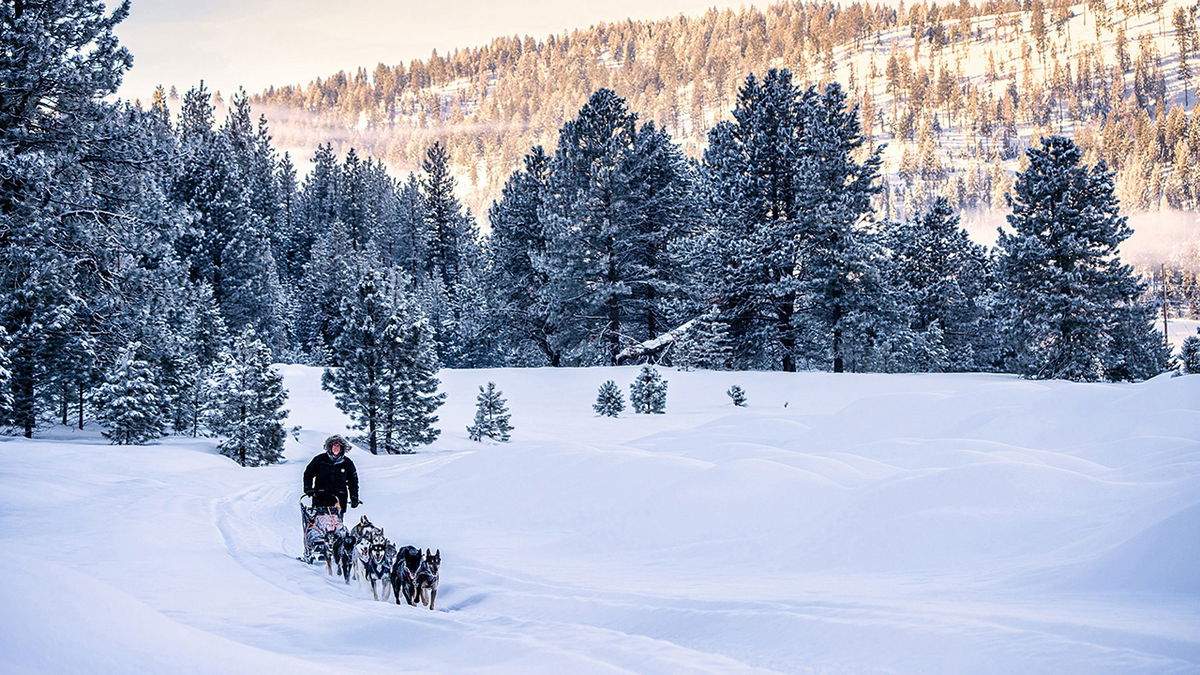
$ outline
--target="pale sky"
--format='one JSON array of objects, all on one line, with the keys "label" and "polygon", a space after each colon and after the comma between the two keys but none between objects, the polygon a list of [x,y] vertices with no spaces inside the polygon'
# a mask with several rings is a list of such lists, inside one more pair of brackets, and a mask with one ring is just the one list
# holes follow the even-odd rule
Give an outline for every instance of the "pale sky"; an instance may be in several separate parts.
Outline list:
[{"label": "pale sky", "polygon": [[147,99],[156,84],[176,85],[181,93],[203,78],[210,89],[227,96],[240,85],[252,93],[273,85],[300,83],[364,65],[370,71],[379,61],[390,65],[428,56],[435,47],[443,55],[457,48],[479,46],[500,35],[530,35],[540,40],[569,28],[582,28],[603,21],[662,18],[680,14],[699,15],[711,7],[734,8],[768,3],[743,0],[603,0],[595,2],[575,0],[436,0],[430,1],[336,0],[133,0],[130,17],[116,28],[117,35],[134,56],[134,68],[126,74],[120,97]]}]

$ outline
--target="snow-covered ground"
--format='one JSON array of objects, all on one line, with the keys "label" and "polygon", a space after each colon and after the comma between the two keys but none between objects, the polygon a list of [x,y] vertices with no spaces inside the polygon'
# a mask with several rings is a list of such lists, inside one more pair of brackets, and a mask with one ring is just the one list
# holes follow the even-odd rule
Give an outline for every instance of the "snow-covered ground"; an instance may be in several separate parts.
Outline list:
[{"label": "snow-covered ground", "polygon": [[[1018,673],[1197,672],[1200,659],[1200,377],[1160,378],[1138,385],[1037,382],[991,375],[855,375],[671,372],[668,415],[596,418],[589,409],[601,381],[632,382],[636,369],[444,371],[443,438],[412,456],[376,457],[354,450],[362,482],[361,509],[400,543],[442,549],[442,584],[437,612],[372,601],[366,589],[345,585],[302,563],[298,501],[303,464],[343,422],[314,369],[285,365],[292,423],[305,427],[282,465],[245,470],[214,454],[212,441],[172,438],[148,447],[113,447],[93,432],[50,431],[34,441],[9,438],[0,443],[0,558],[8,575],[1,586],[0,671],[17,672],[368,672],[399,671],[669,672],[774,670],[792,672]],[[516,429],[511,445],[475,444],[465,438],[477,385],[494,380],[511,401]],[[750,407],[735,409],[723,392],[735,382],[747,390]]]}]

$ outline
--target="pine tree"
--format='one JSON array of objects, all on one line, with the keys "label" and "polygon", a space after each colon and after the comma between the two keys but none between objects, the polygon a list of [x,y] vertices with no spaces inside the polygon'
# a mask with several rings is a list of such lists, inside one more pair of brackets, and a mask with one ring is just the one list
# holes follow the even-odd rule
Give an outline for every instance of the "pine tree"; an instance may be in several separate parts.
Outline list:
[{"label": "pine tree", "polygon": [[562,352],[557,335],[564,317],[555,308],[550,286],[550,273],[546,266],[546,256],[550,235],[547,229],[545,205],[549,196],[549,158],[540,146],[534,146],[524,158],[524,168],[512,174],[504,186],[501,199],[492,205],[488,213],[491,232],[488,242],[490,261],[487,279],[489,290],[496,303],[494,329],[509,349],[508,360],[516,365],[562,365]]},{"label": "pine tree", "polygon": [[609,380],[602,384],[598,392],[596,402],[593,406],[594,411],[599,415],[613,417],[618,417],[625,408],[624,398],[620,389],[615,382]]},{"label": "pine tree", "polygon": [[144,444],[162,436],[164,427],[163,410],[163,398],[152,369],[149,363],[136,357],[140,345],[134,343],[106,373],[105,382],[95,394],[98,402],[97,419],[105,429],[103,435],[116,445]]},{"label": "pine tree", "polygon": [[726,393],[731,399],[734,406],[739,407],[745,407],[747,404],[747,399],[744,389],[738,385],[732,385],[727,391]]},{"label": "pine tree", "polygon": [[368,270],[359,281],[355,294],[344,301],[340,321],[342,326],[334,347],[339,367],[326,369],[322,379],[323,388],[333,392],[339,408],[353,420],[355,427],[365,432],[367,447],[373,453],[410,453],[415,446],[433,442],[440,432],[432,426],[438,419],[434,412],[444,400],[444,394],[437,394],[439,380],[435,377],[438,366],[432,334],[422,311],[399,293],[405,280],[385,277],[378,271]]},{"label": "pine tree", "polygon": [[467,427],[470,438],[475,441],[481,441],[484,436],[496,441],[505,442],[510,441],[510,433],[513,428],[510,423],[510,415],[505,399],[501,398],[501,392],[496,390],[494,382],[489,382],[486,389],[480,385],[480,392],[477,398],[477,409],[473,424]]},{"label": "pine tree", "polygon": [[1152,335],[1154,307],[1142,302],[1143,285],[1117,256],[1117,247],[1132,233],[1113,193],[1112,174],[1102,161],[1092,168],[1080,163],[1080,152],[1070,139],[1056,136],[1042,140],[1041,147],[1028,149],[1029,168],[1018,176],[1011,199],[1012,212],[1007,218],[1011,231],[1000,230],[998,271],[1002,286],[999,304],[1007,310],[1001,330],[1007,339],[1007,367],[1027,377],[1090,381],[1110,378],[1139,379],[1161,372],[1167,363],[1159,340]]},{"label": "pine tree", "polygon": [[210,381],[217,363],[228,350],[228,337],[223,318],[212,297],[211,288],[204,283],[183,289],[182,317],[179,322],[180,358],[178,369],[180,376],[180,385],[171,403],[174,431],[195,437],[199,435],[212,403]]},{"label": "pine tree", "polygon": [[650,414],[665,414],[666,404],[667,382],[654,367],[646,364],[630,387],[630,400],[635,413]]},{"label": "pine tree", "polygon": [[682,294],[683,264],[672,252],[672,244],[686,233],[691,221],[691,177],[682,153],[666,134],[650,123],[638,129],[637,116],[629,110],[625,101],[608,88],[595,91],[577,115],[560,129],[558,148],[549,168],[544,225],[548,240],[543,266],[547,274],[551,309],[561,322],[554,335],[566,360],[581,365],[600,363],[615,365],[623,346],[653,338],[665,327],[663,317],[666,304]]},{"label": "pine tree", "polygon": [[214,434],[225,437],[218,445],[219,452],[244,466],[261,466],[281,461],[286,433],[282,423],[289,412],[282,408],[287,398],[282,376],[272,368],[270,351],[257,337],[252,328],[247,328],[237,338],[229,351],[222,356],[208,385],[212,394],[212,407],[206,419],[207,426]]},{"label": "pine tree", "polygon": [[894,310],[882,302],[877,246],[862,225],[871,216],[882,147],[856,161],[858,150],[864,142],[855,109],[847,109],[845,95],[835,83],[819,94],[815,88],[797,89],[787,70],[771,70],[762,81],[751,75],[740,90],[732,122],[719,123],[710,133],[704,163],[709,223],[713,230],[711,249],[716,259],[705,264],[713,287],[705,294],[720,299],[720,308],[728,318],[737,368],[764,367],[795,371],[802,360],[837,372],[845,369],[854,349],[860,362],[868,358],[875,335],[892,329]]},{"label": "pine tree", "polygon": [[[889,268],[891,286],[906,297],[904,301],[912,310],[910,325],[924,347],[917,358],[909,359],[911,367],[923,370],[972,370],[991,365],[976,359],[977,353],[985,358],[995,337],[986,320],[985,300],[992,291],[992,274],[990,260],[982,247],[972,242],[945,197],[938,197],[929,211],[919,218],[893,226],[886,236],[886,244],[893,254]],[[945,360],[934,357],[935,351],[944,354]]]},{"label": "pine tree", "polygon": [[694,368],[700,368],[717,370],[728,369],[732,358],[728,326],[720,317],[719,311],[713,308],[697,318],[692,326],[675,344],[671,353],[671,362],[685,372]]},{"label": "pine tree", "polygon": [[435,411],[444,403],[446,395],[437,391],[440,384],[436,374],[439,367],[432,335],[427,322],[416,307],[408,307],[394,314],[383,334],[384,342],[389,345],[387,402],[388,422],[384,429],[383,448],[386,452],[412,453],[415,447],[433,443],[441,433],[433,426],[439,421]]},{"label": "pine tree", "polygon": [[1183,342],[1180,349],[1180,359],[1182,372],[1188,374],[1200,374],[1200,337],[1194,335],[1186,338]]},{"label": "pine tree", "polygon": [[380,425],[383,410],[386,381],[384,359],[385,339],[383,335],[385,327],[394,314],[394,305],[382,276],[372,269],[359,280],[355,292],[343,300],[339,320],[341,327],[334,349],[339,367],[325,369],[322,379],[322,387],[334,394],[337,405],[353,422],[354,428],[365,431],[367,448],[372,454],[378,454]]},{"label": "pine tree", "polygon": [[456,181],[451,174],[448,155],[441,143],[435,143],[427,152],[423,166],[424,174],[421,183],[424,204],[425,226],[424,240],[428,245],[425,272],[440,279],[449,292],[453,293],[461,283],[463,273],[467,267],[477,263],[478,255],[475,228],[469,213],[463,213],[462,207],[455,194]]}]

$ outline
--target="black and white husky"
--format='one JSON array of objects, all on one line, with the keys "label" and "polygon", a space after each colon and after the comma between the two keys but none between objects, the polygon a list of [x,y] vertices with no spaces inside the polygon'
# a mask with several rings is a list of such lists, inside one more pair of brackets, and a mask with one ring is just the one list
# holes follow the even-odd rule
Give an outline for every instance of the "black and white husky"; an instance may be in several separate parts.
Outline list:
[{"label": "black and white husky", "polygon": [[379,592],[383,591],[386,598],[386,583],[390,581],[391,571],[391,561],[388,555],[388,547],[382,539],[376,539],[368,546],[366,558],[362,562],[364,576],[370,585],[374,599],[379,600]]}]

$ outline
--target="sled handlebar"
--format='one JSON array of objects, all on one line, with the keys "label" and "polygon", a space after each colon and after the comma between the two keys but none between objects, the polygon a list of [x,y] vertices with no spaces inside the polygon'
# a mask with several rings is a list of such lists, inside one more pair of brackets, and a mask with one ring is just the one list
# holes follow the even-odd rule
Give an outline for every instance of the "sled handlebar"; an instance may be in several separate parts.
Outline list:
[{"label": "sled handlebar", "polygon": [[316,490],[310,494],[306,493],[301,495],[298,502],[302,503],[305,498],[313,498],[317,493],[333,495],[335,499],[335,506],[340,507],[340,500],[336,494],[325,490]]}]

